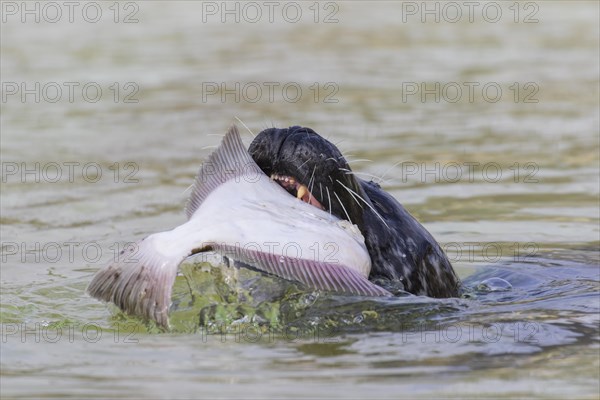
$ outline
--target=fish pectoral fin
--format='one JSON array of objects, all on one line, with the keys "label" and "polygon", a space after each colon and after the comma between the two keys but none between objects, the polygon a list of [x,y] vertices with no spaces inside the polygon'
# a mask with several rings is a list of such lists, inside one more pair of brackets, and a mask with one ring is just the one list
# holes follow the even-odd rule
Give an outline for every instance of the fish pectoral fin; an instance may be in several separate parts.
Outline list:
[{"label": "fish pectoral fin", "polygon": [[168,312],[171,301],[171,292],[177,273],[178,267],[185,258],[192,253],[187,249],[170,249],[166,251],[160,247],[161,240],[158,233],[142,239],[120,253],[118,260],[97,272],[88,286],[87,291],[92,297],[108,302],[112,302],[127,313],[153,320],[159,325],[165,328],[169,328]]},{"label": "fish pectoral fin", "polygon": [[393,296],[390,292],[374,284],[358,272],[338,263],[327,262],[282,256],[270,253],[262,252],[236,246],[220,245],[215,244],[211,248],[222,255],[247,264],[257,269],[288,280],[300,282],[309,288],[352,295],[375,296]]}]

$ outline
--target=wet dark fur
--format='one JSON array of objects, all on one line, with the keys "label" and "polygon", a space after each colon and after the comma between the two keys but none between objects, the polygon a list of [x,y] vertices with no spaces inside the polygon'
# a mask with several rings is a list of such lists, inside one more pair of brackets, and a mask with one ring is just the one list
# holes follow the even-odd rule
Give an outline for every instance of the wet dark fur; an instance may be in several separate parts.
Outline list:
[{"label": "wet dark fur", "polygon": [[364,237],[372,262],[372,267],[369,279],[383,285],[386,281],[401,282],[405,291],[415,294],[436,297],[453,297],[459,294],[460,282],[445,254],[432,236],[402,205],[375,183],[355,177],[338,148],[309,128],[295,126],[287,129],[270,128],[259,133],[250,145],[249,152],[262,170],[269,176],[273,174],[293,176],[308,187],[312,194],[326,209],[339,218],[349,220],[358,226]]}]

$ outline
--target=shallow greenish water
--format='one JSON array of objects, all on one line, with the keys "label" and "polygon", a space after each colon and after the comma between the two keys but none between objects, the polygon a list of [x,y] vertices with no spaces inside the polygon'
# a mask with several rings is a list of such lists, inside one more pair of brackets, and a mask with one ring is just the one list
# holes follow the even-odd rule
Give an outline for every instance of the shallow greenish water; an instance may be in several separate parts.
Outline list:
[{"label": "shallow greenish water", "polygon": [[[275,11],[273,24],[261,2],[262,20],[250,23],[251,13],[222,24],[217,2],[122,2],[116,24],[113,3],[101,1],[102,19],[92,24],[75,12],[73,20],[35,22],[3,7],[1,147],[2,167],[1,221],[2,249],[0,317],[2,325],[0,390],[3,397],[348,398],[522,398],[598,398],[600,361],[599,103],[599,23],[597,2],[521,2],[516,24],[514,4],[501,2],[502,18],[490,23],[477,12],[472,23],[467,19],[421,23],[421,15],[408,12],[421,2],[355,2],[322,4],[316,21],[313,2],[297,2],[304,16],[294,24]],[[446,249],[467,290],[463,298],[439,300],[409,296],[385,300],[353,298],[306,291],[293,284],[196,258],[184,265],[175,285],[171,312],[172,332],[167,333],[87,297],[83,292],[93,273],[111,259],[126,243],[184,222],[183,205],[195,172],[236,116],[255,133],[266,127],[299,124],[312,127],[342,148],[356,173],[374,177],[415,215]],[[509,290],[488,290],[495,277],[511,283]],[[8,94],[25,82],[30,94]],[[62,98],[53,103],[56,86],[62,87]],[[68,98],[68,85],[74,85],[73,102]],[[137,23],[122,23],[131,12]],[[93,103],[96,86],[103,92]]]}]

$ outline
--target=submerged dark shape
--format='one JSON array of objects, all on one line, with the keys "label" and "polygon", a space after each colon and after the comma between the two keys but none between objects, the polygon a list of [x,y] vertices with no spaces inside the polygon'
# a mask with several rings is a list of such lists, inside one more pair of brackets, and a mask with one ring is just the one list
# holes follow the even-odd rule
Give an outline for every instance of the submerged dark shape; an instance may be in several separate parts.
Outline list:
[{"label": "submerged dark shape", "polygon": [[345,219],[357,225],[365,238],[366,244],[372,263],[369,280],[383,284],[387,281],[401,282],[405,291],[418,295],[425,295],[433,297],[453,297],[459,294],[460,282],[443,250],[431,235],[396,199],[386,192],[376,183],[363,180],[354,175],[345,159],[337,147],[309,128],[294,126],[286,129],[270,128],[259,133],[251,144],[248,151],[265,174],[275,179],[291,194],[340,218]]}]

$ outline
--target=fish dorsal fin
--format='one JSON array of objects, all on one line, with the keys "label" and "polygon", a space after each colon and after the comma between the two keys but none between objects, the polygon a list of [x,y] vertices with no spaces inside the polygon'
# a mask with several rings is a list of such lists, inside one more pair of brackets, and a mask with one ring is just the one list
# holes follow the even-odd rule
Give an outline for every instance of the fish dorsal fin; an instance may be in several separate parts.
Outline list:
[{"label": "fish dorsal fin", "polygon": [[186,214],[189,219],[204,201],[212,191],[222,184],[232,179],[238,179],[245,174],[263,174],[246,149],[242,141],[237,128],[234,124],[227,132],[220,145],[208,158],[203,164],[200,169],[195,180],[192,193],[187,202],[185,209]]}]

